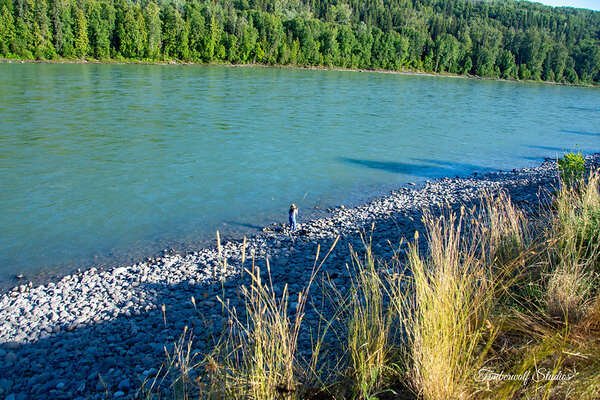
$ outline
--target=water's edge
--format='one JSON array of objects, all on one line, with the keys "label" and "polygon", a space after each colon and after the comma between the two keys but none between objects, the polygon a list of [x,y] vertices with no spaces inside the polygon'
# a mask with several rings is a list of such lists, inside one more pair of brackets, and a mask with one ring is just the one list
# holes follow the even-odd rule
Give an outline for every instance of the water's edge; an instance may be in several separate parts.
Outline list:
[{"label": "water's edge", "polygon": [[443,78],[452,78],[514,83],[539,84],[559,86],[590,88],[600,88],[600,83],[577,83],[559,82],[539,80],[524,80],[482,77],[477,75],[463,74],[455,74],[447,72],[431,72],[409,69],[398,70],[351,68],[320,66],[296,65],[264,64],[253,63],[251,64],[238,64],[211,62],[209,63],[185,62],[177,60],[163,61],[123,60],[70,59],[48,60],[22,59],[14,59],[0,58],[0,63],[9,64],[17,63],[26,64],[89,64],[112,65],[154,65],[165,66],[170,65],[208,67],[214,66],[236,68],[266,68],[296,70],[335,71],[343,72],[372,73],[413,76],[423,76]]},{"label": "water's edge", "polygon": [[[299,232],[292,234],[282,226],[271,226],[244,242],[234,241],[223,242],[220,248],[211,247],[185,254],[167,254],[138,263],[103,271],[93,268],[38,287],[26,283],[0,296],[0,356],[4,355],[5,363],[0,363],[3,389],[20,394],[22,398],[46,398],[49,393],[57,398],[76,398],[104,399],[108,390],[120,398],[137,398],[135,393],[145,380],[152,377],[165,359],[165,352],[182,332],[191,332],[194,339],[194,355],[209,351],[215,337],[228,328],[228,318],[218,299],[224,299],[228,307],[238,310],[245,309],[239,286],[248,284],[249,277],[241,271],[249,266],[248,258],[255,258],[262,271],[266,270],[265,260],[269,258],[274,294],[279,297],[285,285],[293,301],[309,280],[315,264],[315,255],[321,245],[320,260],[333,244],[338,243],[321,269],[342,293],[349,289],[352,278],[349,246],[360,250],[366,233],[376,257],[389,260],[397,256],[400,237],[412,238],[415,231],[424,231],[421,219],[424,208],[437,213],[448,207],[457,212],[462,206],[475,206],[484,194],[506,192],[517,207],[527,214],[536,215],[558,183],[556,162],[548,160],[536,167],[481,174],[460,178],[442,178],[427,182],[420,187],[403,188],[356,207],[340,207],[330,211],[327,217],[304,222]],[[323,316],[310,307],[304,317],[305,324],[316,329]],[[300,352],[310,348],[311,334],[302,334],[298,344]],[[600,152],[586,157],[588,166],[596,168],[600,167]],[[316,287],[309,296],[320,296]]]},{"label": "water's edge", "polygon": [[47,276],[55,280],[61,276],[94,266],[106,269],[133,263],[171,247],[183,253],[213,244],[217,229],[223,238],[240,239],[275,221],[285,222],[290,202],[299,203],[302,217],[315,217],[311,209],[363,204],[376,191],[383,195],[409,181],[536,165],[545,157],[579,149],[587,153],[597,151],[595,91],[547,86],[377,74],[280,70],[273,68],[231,68],[192,66],[30,65],[1,65],[6,84],[6,107],[0,112],[6,119],[1,131],[3,176],[11,190],[2,195],[3,223],[9,227],[1,241],[0,286],[7,288],[19,282],[3,283],[18,274]]},{"label": "water's edge", "polygon": [[[199,240],[195,245],[189,244],[182,249],[177,249],[170,247],[132,258],[130,262],[124,262],[122,256],[111,261],[108,256],[106,261],[99,264],[85,264],[77,268],[66,269],[62,272],[57,272],[57,268],[52,268],[29,276],[18,273],[10,280],[0,281],[0,293],[14,292],[26,286],[33,287],[54,283],[91,270],[111,272],[115,269],[138,264],[152,260],[156,260],[165,255],[182,255],[197,254],[201,252],[217,252],[216,240],[220,234],[220,244],[237,248],[246,240],[253,242],[261,242],[268,241],[273,232],[283,232],[289,236],[286,225],[275,222],[271,224],[255,230],[248,235],[237,234],[228,232],[216,232],[214,240]],[[303,211],[304,218],[300,221],[301,226],[310,226],[322,224],[324,220],[326,225],[338,217],[340,210],[347,214],[377,203],[385,203],[399,191],[407,190],[414,192],[425,190],[427,185],[431,183],[439,183],[449,179],[453,180],[482,179],[507,172],[499,169],[494,171],[476,172],[463,176],[446,177],[407,183],[391,191],[387,194],[382,194],[381,190],[364,196],[363,200],[349,206],[339,205],[325,209],[318,209]],[[514,169],[511,172],[533,170],[540,168],[549,163],[554,164],[555,160],[548,158],[538,167]],[[587,156],[587,160],[595,160],[600,157],[600,153],[595,153]],[[260,245],[262,254],[268,254],[268,249]]]}]

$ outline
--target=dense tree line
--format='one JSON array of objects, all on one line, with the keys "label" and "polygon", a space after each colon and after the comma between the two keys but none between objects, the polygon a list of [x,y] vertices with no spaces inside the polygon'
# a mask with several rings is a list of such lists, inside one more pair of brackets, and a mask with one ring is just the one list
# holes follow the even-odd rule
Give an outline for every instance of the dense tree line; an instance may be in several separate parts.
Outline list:
[{"label": "dense tree line", "polygon": [[543,80],[561,82],[600,82],[600,12],[568,8],[554,8],[521,1],[426,0],[88,0],[0,0],[0,56],[7,58],[42,59],[70,58],[123,59],[156,61],[175,60],[198,62],[216,62],[338,66],[347,68],[408,69],[507,78]]}]

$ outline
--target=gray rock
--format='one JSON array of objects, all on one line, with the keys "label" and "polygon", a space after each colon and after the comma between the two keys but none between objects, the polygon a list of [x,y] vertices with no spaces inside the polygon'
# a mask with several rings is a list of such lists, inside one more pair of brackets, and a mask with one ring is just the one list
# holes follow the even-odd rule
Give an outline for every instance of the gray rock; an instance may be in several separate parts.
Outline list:
[{"label": "gray rock", "polygon": [[130,385],[130,380],[126,378],[127,379],[123,379],[118,385],[118,389],[125,391],[129,391],[131,384]]},{"label": "gray rock", "polygon": [[89,373],[87,377],[87,380],[90,381],[94,381],[98,379],[98,375],[97,371],[92,371],[94,372]]},{"label": "gray rock", "polygon": [[98,381],[95,386],[96,393],[97,392],[103,392],[107,389],[104,383],[100,381]]},{"label": "gray rock", "polygon": [[8,352],[5,356],[4,358],[6,363],[11,365],[15,362],[17,361],[17,355],[13,352]]},{"label": "gray rock", "polygon": [[8,392],[12,387],[13,384],[12,381],[6,378],[2,378],[1,380],[0,378],[0,390],[4,393]]}]

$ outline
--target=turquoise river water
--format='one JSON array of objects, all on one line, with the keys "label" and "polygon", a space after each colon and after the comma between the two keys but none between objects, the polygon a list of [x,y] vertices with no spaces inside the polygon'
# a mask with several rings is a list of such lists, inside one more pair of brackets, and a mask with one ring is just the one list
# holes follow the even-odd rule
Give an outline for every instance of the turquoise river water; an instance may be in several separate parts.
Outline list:
[{"label": "turquoise river water", "polygon": [[409,182],[494,169],[509,169],[539,164],[543,157],[554,157],[567,150],[600,151],[600,91],[596,89],[546,85],[359,72],[296,70],[292,69],[183,66],[0,64],[0,282],[20,273],[28,275],[64,273],[79,267],[125,263],[156,253],[166,247],[186,249],[208,243],[219,229],[226,237],[240,237],[273,222],[286,222],[289,203],[298,203],[302,218],[337,204],[354,204]]}]

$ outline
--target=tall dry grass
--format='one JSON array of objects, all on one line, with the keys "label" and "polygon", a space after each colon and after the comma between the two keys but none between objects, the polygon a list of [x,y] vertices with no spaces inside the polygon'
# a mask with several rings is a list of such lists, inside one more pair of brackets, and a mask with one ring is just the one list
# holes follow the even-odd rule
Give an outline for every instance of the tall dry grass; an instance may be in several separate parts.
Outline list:
[{"label": "tall dry grass", "polygon": [[394,285],[392,300],[401,316],[407,339],[410,379],[415,392],[426,400],[473,398],[479,389],[475,379],[479,370],[485,365],[487,355],[499,329],[493,324],[493,312],[498,292],[504,286],[502,280],[510,275],[501,270],[510,259],[516,256],[526,241],[523,216],[503,193],[497,197],[485,197],[479,209],[463,210],[458,214],[451,211],[440,216],[426,213],[424,217],[428,250],[426,256],[420,253],[417,233],[408,253],[408,268],[413,275],[407,280],[412,295],[407,296],[401,285]]},{"label": "tall dry grass", "polygon": [[407,328],[411,367],[411,380],[416,391],[426,399],[468,398],[471,394],[470,378],[479,365],[481,345],[486,331],[485,320],[491,306],[490,283],[485,271],[478,270],[480,266],[472,248],[464,246],[460,239],[463,226],[462,218],[458,219],[452,214],[448,218],[434,219],[429,215],[425,218],[430,246],[429,258],[424,258],[419,254],[417,245],[413,245],[409,254],[409,265],[413,276],[414,298]]},{"label": "tall dry grass", "polygon": [[[520,283],[522,288],[531,283],[541,287],[539,302],[535,297],[518,310],[514,310],[510,325],[506,330],[506,334],[516,338],[506,352],[513,373],[529,372],[532,378],[526,385],[516,382],[504,382],[499,385],[491,398],[498,399],[511,399],[520,398],[543,399],[565,398],[592,399],[600,398],[600,322],[600,294],[598,290],[598,265],[600,250],[600,179],[597,171],[590,173],[588,177],[568,184],[564,182],[555,196],[552,209],[544,217],[547,228],[536,240],[536,248],[540,250],[537,267],[542,275],[539,282],[524,281]],[[564,380],[540,379],[546,374],[574,374],[573,378]]]},{"label": "tall dry grass", "polygon": [[552,226],[553,231],[550,235],[558,238],[558,244],[559,256],[573,257],[578,259],[591,269],[600,272],[600,182],[600,171],[590,172],[588,178],[575,185],[562,185],[556,197],[556,217]]},{"label": "tall dry grass", "polygon": [[[250,279],[250,285],[242,287],[241,292],[245,307],[241,316],[224,301],[219,299],[228,312],[231,327],[227,339],[215,349],[210,357],[214,379],[212,384],[204,394],[205,398],[238,398],[262,400],[281,399],[302,399],[303,393],[302,382],[309,379],[308,375],[314,372],[300,364],[298,356],[298,341],[304,319],[309,292],[317,274],[337,243],[337,239],[322,260],[318,249],[310,278],[305,287],[298,293],[290,293],[286,283],[281,294],[277,294],[272,280],[268,259],[266,263],[266,280],[262,277],[260,269],[253,260],[252,268],[246,271]],[[313,357],[318,357],[318,351],[313,351]]]},{"label": "tall dry grass", "polygon": [[586,308],[590,306],[590,301],[598,281],[597,276],[600,270],[600,173],[592,172],[586,180],[582,180],[575,185],[569,185],[563,184],[557,195],[555,203],[556,212],[550,231],[547,235],[551,244],[549,248],[551,255],[546,299],[548,312],[552,317],[571,322],[579,321],[586,312]]},{"label": "tall dry grass", "polygon": [[385,282],[379,273],[372,251],[371,243],[365,243],[365,253],[363,257],[350,248],[354,269],[348,305],[349,309],[348,330],[348,350],[350,358],[349,374],[353,385],[351,393],[357,399],[371,399],[383,388],[386,378],[394,369],[391,353],[392,349],[392,324],[393,315],[383,299],[386,294],[386,287]]},{"label": "tall dry grass", "polygon": [[[342,341],[345,351],[329,353],[334,359],[328,366],[346,366],[328,374],[337,377],[337,385],[319,388],[331,398],[375,399],[409,385],[415,398],[427,400],[466,399],[507,399],[600,398],[600,311],[600,293],[598,286],[600,243],[600,176],[595,172],[574,186],[563,185],[556,195],[553,209],[533,225],[505,194],[485,195],[474,208],[424,214],[426,250],[422,249],[418,232],[407,250],[405,263],[390,265],[375,259],[370,241],[361,252],[350,249],[353,264],[350,289],[346,292],[335,289],[340,307],[328,316],[320,309],[326,331],[334,325],[333,319],[343,319],[344,334],[327,336]],[[302,363],[297,353],[310,290],[324,262],[317,255],[310,280],[300,293],[290,293],[287,286],[277,295],[267,262],[265,279],[254,262],[247,272],[251,283],[241,290],[245,308],[239,313],[222,300],[230,321],[228,333],[203,360],[196,364],[185,341],[178,343],[170,359],[178,374],[173,384],[181,392],[197,390],[202,399],[300,399],[309,397],[307,382],[319,382],[319,361],[326,336],[320,334],[312,347],[312,359]],[[535,373],[544,370],[554,374],[577,369],[578,379],[570,381],[532,380],[525,384],[519,381],[483,382],[478,380],[481,368],[514,374]],[[201,371],[200,385],[193,386],[192,370]]]}]

